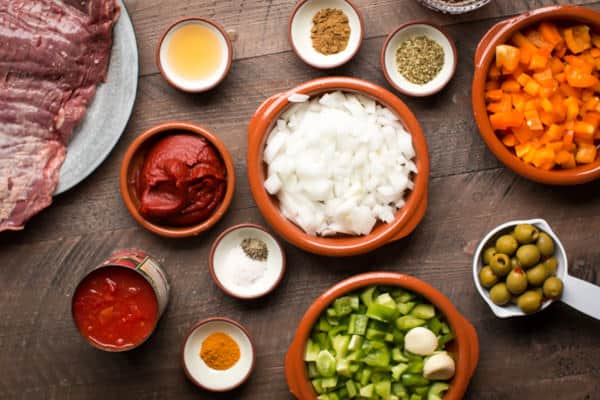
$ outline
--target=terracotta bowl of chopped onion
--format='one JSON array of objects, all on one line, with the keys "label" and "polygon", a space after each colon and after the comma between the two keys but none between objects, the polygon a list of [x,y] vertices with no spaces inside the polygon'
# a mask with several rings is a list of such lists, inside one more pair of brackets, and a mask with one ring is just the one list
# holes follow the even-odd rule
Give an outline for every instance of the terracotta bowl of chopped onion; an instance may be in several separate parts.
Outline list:
[{"label": "terracotta bowl of chopped onion", "polygon": [[312,303],[300,321],[293,340],[288,349],[285,360],[285,368],[286,378],[290,392],[297,398],[302,400],[317,399],[316,395],[308,375],[307,368],[304,361],[305,348],[312,331],[320,316],[336,299],[353,292],[373,286],[381,286],[401,288],[421,296],[437,308],[449,324],[454,334],[454,339],[447,348],[453,355],[456,361],[456,372],[454,376],[449,382],[449,390],[443,395],[444,400],[459,400],[463,398],[479,361],[479,342],[476,330],[468,320],[463,316],[446,296],[428,283],[408,275],[390,272],[371,272],[354,276],[337,283],[322,294]]},{"label": "terracotta bowl of chopped onion", "polygon": [[[427,189],[429,178],[429,157],[427,144],[421,128],[413,113],[398,97],[378,85],[359,79],[347,77],[326,77],[306,82],[290,90],[270,97],[257,110],[249,123],[247,165],[250,188],[259,209],[268,223],[288,242],[306,251],[327,256],[350,256],[369,252],[388,243],[401,239],[411,233],[422,219],[427,207]],[[387,223],[379,217],[375,222],[362,205],[362,216],[352,212],[356,207],[350,207],[348,217],[364,228],[357,234],[342,223],[334,222],[326,228],[313,232],[304,225],[312,226],[317,223],[313,219],[312,208],[299,206],[281,201],[280,192],[272,194],[274,189],[265,156],[268,140],[281,118],[287,118],[300,103],[340,91],[346,95],[342,98],[359,98],[369,110],[377,110],[385,115],[375,115],[370,118],[388,118],[394,120],[393,124],[406,138],[409,134],[415,154],[408,162],[415,173],[410,173],[407,191],[402,192],[403,198],[396,203],[398,207],[377,205],[378,210],[387,210]],[[318,165],[307,165],[299,154],[299,158],[285,156],[294,163],[314,169],[320,174]],[[340,170],[340,163],[333,157],[321,162],[327,168]],[[331,186],[336,182],[338,175],[332,172],[327,177]],[[330,200],[335,204],[335,199],[331,198],[334,189],[329,189],[323,203]],[[334,127],[348,122],[333,120]],[[354,130],[356,138],[361,135],[360,130]],[[363,182],[353,182],[359,186],[365,184],[363,172]],[[381,162],[390,165],[389,157]],[[357,163],[363,169],[368,163]],[[322,221],[328,218],[321,218],[319,228],[323,227]],[[309,222],[303,225],[303,218]],[[398,154],[398,160],[404,155]],[[299,213],[291,218],[293,213]]]},{"label": "terracotta bowl of chopped onion", "polygon": [[494,66],[497,46],[507,44],[517,32],[527,33],[531,28],[535,28],[544,22],[556,23],[559,28],[581,24],[585,24],[591,28],[591,33],[600,33],[600,13],[581,7],[567,5],[563,6],[558,5],[535,9],[502,21],[493,26],[481,39],[476,50],[474,62],[475,67],[472,88],[472,105],[475,118],[481,136],[491,151],[499,160],[516,173],[530,180],[545,184],[556,185],[573,185],[585,183],[600,178],[600,159],[597,155],[594,161],[584,164],[579,164],[573,168],[554,167],[549,170],[537,167],[520,159],[513,150],[505,145],[492,126],[486,106],[486,82],[491,69]]}]

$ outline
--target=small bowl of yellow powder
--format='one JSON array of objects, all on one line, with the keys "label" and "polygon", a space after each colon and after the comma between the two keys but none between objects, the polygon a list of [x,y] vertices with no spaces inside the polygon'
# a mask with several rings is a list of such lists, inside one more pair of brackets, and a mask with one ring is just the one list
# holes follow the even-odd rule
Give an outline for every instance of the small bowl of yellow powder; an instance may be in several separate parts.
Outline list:
[{"label": "small bowl of yellow powder", "polygon": [[327,69],[339,67],[353,58],[360,48],[363,37],[363,20],[358,8],[350,0],[300,0],[295,6],[290,16],[288,30],[288,39],[293,50],[303,62],[311,66],[321,69]]},{"label": "small bowl of yellow powder", "polygon": [[428,96],[436,93],[446,86],[454,74],[457,66],[457,51],[453,40],[442,28],[423,22],[410,22],[399,27],[388,36],[384,43],[381,54],[381,62],[383,73],[389,84],[402,94],[418,97]]},{"label": "small bowl of yellow powder", "polygon": [[253,341],[248,331],[239,323],[225,317],[216,317],[203,320],[194,325],[184,339],[182,350],[182,363],[185,374],[196,386],[209,391],[222,392],[233,390],[243,384],[249,377],[254,367],[255,361],[255,351]]}]

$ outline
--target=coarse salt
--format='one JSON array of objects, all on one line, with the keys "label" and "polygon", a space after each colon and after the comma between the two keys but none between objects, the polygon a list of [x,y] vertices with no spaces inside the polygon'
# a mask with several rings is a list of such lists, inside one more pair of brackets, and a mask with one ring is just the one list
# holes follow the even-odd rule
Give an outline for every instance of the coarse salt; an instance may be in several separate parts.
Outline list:
[{"label": "coarse salt", "polygon": [[224,272],[224,278],[231,283],[242,288],[248,288],[256,285],[260,285],[265,276],[267,265],[267,261],[256,261],[247,256],[242,247],[238,245],[231,248],[228,253],[225,259]]}]

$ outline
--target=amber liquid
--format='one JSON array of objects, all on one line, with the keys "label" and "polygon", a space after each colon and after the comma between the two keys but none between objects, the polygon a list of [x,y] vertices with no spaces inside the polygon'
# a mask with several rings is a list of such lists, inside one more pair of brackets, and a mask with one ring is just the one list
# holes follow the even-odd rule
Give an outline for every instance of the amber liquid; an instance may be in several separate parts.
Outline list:
[{"label": "amber liquid", "polygon": [[167,50],[167,61],[173,72],[177,75],[187,80],[195,81],[204,80],[211,77],[217,70],[221,63],[223,55],[223,50],[218,37],[216,33],[208,27],[198,24],[187,24],[178,29],[171,34]]}]

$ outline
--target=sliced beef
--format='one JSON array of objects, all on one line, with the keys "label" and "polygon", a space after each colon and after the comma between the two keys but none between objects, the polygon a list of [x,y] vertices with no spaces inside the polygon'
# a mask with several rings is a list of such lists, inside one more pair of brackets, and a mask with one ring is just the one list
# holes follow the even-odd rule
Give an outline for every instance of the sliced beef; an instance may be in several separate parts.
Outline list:
[{"label": "sliced beef", "polygon": [[29,218],[50,204],[58,181],[59,172],[65,157],[66,147],[74,129],[82,119],[95,94],[96,86],[105,80],[112,46],[112,27],[118,16],[119,10],[115,0],[0,0],[0,231],[8,229],[21,229]]}]

